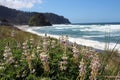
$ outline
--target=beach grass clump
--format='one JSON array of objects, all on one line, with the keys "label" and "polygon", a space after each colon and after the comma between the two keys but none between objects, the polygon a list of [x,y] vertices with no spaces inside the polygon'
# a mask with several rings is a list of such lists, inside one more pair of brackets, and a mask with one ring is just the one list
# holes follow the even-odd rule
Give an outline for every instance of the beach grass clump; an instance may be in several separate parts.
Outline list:
[{"label": "beach grass clump", "polygon": [[68,40],[68,36],[63,36],[58,40],[50,37],[45,34],[45,36],[41,37],[31,33],[25,32],[13,27],[1,26],[0,27],[0,80],[114,80],[119,78],[120,70],[120,64],[119,60],[120,56],[119,56],[117,51],[106,51],[98,52],[94,49],[89,47],[81,46],[80,46],[75,43],[71,44]]}]

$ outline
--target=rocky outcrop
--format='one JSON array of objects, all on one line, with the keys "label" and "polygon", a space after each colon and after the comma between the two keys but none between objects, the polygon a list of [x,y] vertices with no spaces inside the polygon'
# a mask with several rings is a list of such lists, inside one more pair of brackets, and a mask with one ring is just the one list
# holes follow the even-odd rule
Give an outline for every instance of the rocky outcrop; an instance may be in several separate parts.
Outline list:
[{"label": "rocky outcrop", "polygon": [[42,14],[38,13],[40,14],[37,14],[31,17],[29,21],[29,26],[51,26],[52,25],[44,16],[44,14],[40,13]]}]

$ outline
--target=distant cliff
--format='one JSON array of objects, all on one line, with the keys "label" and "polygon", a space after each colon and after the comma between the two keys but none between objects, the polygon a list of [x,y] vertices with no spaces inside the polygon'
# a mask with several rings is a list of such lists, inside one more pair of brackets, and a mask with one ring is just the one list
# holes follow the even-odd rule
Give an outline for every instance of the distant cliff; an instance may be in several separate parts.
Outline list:
[{"label": "distant cliff", "polygon": [[[13,9],[8,8],[3,6],[0,6],[0,20],[5,19],[6,19],[10,22],[14,24],[25,25],[27,25],[31,17],[37,14],[41,14],[41,13],[35,12],[25,12]],[[70,24],[70,21],[66,18],[65,18],[62,16],[56,15],[58,14],[50,13],[42,13],[44,16],[42,17],[46,18],[44,19],[49,21],[47,22],[50,22],[52,24]]]},{"label": "distant cliff", "polygon": [[62,16],[56,15],[58,14],[50,13],[44,13],[45,17],[53,24],[70,24],[70,21],[66,18],[65,18]]}]

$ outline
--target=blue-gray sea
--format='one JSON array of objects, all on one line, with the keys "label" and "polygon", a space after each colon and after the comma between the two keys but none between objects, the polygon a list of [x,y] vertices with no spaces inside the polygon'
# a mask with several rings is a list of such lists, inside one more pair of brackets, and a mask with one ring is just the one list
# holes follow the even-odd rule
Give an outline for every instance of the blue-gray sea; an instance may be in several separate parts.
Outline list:
[{"label": "blue-gray sea", "polygon": [[105,25],[97,24],[84,25],[74,24],[60,24],[62,25],[57,25],[42,27],[39,28],[37,27],[32,28],[32,30],[38,33],[39,34],[46,34],[44,33],[56,36],[67,35],[71,38],[69,39],[73,39],[70,41],[74,41],[79,43],[80,44],[86,45],[88,46],[100,48],[101,46],[102,48],[106,45],[103,45],[107,42],[111,43],[110,46],[113,47],[114,47],[116,43],[118,43],[118,47],[116,48],[119,48],[120,40],[120,25],[118,24],[103,24]]}]

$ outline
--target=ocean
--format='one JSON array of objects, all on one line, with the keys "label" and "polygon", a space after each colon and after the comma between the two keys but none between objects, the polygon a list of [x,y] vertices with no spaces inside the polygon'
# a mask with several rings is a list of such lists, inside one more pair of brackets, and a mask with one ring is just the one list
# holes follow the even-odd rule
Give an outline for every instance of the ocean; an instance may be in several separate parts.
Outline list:
[{"label": "ocean", "polygon": [[91,47],[98,49],[104,50],[105,48],[106,41],[108,44],[109,42],[109,48],[112,49],[115,47],[116,43],[117,44],[116,48],[114,48],[119,50],[120,50],[119,47],[120,49],[120,24],[67,24],[69,25],[65,24],[59,24],[61,25],[57,25],[42,27],[31,27],[27,28],[27,31],[35,33],[39,35],[42,35],[46,33],[47,34],[52,37],[59,38],[59,36],[66,35],[70,36],[69,37],[69,41],[78,43],[79,44]]}]

